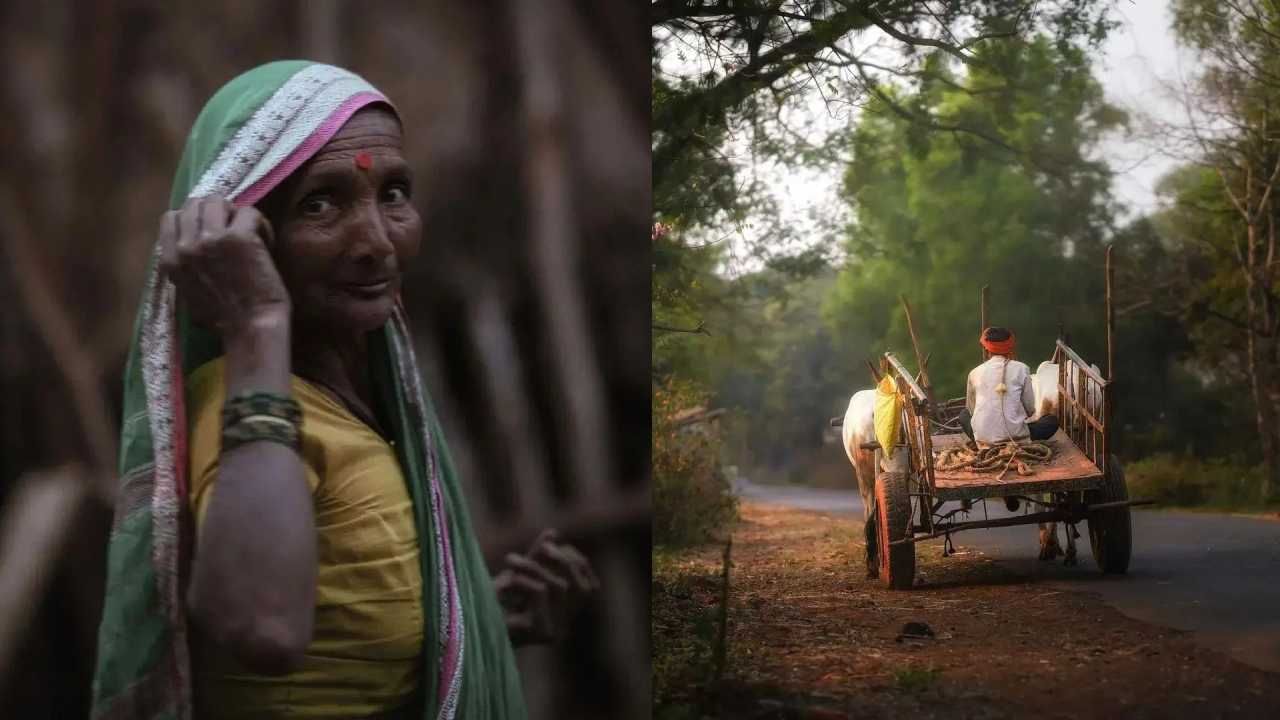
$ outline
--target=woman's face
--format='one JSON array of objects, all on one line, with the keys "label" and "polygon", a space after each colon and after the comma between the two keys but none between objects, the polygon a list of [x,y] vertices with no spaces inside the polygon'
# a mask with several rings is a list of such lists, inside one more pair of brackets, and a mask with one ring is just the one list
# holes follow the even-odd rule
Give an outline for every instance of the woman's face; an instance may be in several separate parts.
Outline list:
[{"label": "woman's face", "polygon": [[411,202],[412,176],[402,151],[402,137],[399,122],[389,110],[377,106],[359,110],[324,147],[260,202],[260,208],[273,224],[277,243],[272,254],[292,300],[295,327],[307,331],[341,335],[367,332],[381,327],[391,315],[407,263],[417,255],[421,239],[421,219]]}]

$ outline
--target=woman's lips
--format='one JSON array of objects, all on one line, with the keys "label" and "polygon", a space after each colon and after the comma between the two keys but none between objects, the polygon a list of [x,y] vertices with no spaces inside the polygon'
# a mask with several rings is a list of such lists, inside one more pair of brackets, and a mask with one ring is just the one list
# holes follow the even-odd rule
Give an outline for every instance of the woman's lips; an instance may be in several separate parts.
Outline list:
[{"label": "woman's lips", "polygon": [[349,292],[362,297],[378,297],[384,295],[392,283],[392,279],[385,279],[371,283],[349,283],[345,285]]}]

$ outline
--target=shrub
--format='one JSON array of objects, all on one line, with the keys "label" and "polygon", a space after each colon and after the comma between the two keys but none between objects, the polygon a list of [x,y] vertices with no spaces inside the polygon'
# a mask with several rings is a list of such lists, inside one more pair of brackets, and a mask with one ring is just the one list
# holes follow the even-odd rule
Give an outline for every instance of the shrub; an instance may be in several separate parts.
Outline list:
[{"label": "shrub", "polygon": [[894,671],[894,684],[898,689],[914,693],[924,692],[934,686],[941,675],[941,671],[931,667],[927,668],[910,667]]},{"label": "shrub", "polygon": [[1132,498],[1150,499],[1164,505],[1188,507],[1201,506],[1220,508],[1244,508],[1257,507],[1261,502],[1265,475],[1263,468],[1225,459],[1203,460],[1190,456],[1167,453],[1160,453],[1127,465],[1125,471],[1129,493]]},{"label": "shrub", "polygon": [[654,717],[665,720],[697,720],[704,716],[697,708],[705,704],[709,680],[713,678],[720,598],[722,583],[719,570],[713,566],[688,561],[690,554],[655,548],[652,554],[651,630]]},{"label": "shrub", "polygon": [[725,474],[720,465],[720,438],[713,429],[703,426],[694,428],[677,425],[674,415],[681,410],[704,403],[707,397],[687,384],[669,381],[654,388],[652,437],[653,489],[653,539],[655,544],[676,546],[693,544],[711,539],[714,533],[736,517],[736,502]]}]

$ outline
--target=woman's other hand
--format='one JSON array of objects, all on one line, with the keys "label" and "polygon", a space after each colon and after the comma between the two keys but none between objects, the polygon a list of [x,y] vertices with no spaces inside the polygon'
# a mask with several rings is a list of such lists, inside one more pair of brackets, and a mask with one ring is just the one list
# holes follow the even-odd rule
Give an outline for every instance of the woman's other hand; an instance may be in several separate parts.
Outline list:
[{"label": "woman's other hand", "polygon": [[190,198],[179,210],[166,212],[160,221],[161,268],[178,288],[179,297],[198,324],[215,329],[225,339],[237,335],[257,322],[266,319],[287,319],[291,309],[289,295],[269,251],[275,239],[271,223],[254,207],[236,207],[221,197]]},{"label": "woman's other hand", "polygon": [[563,635],[568,624],[590,596],[599,589],[600,583],[589,561],[572,546],[560,542],[555,530],[543,530],[526,554],[511,553],[506,556],[504,568],[494,579],[498,598],[504,610],[509,634],[514,646],[552,642]]}]

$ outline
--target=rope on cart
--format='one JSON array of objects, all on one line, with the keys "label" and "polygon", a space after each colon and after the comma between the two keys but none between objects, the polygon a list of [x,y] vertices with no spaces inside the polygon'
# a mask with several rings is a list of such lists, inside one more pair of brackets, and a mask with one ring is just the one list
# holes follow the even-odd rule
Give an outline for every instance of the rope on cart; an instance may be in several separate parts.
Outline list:
[{"label": "rope on cart", "polygon": [[936,456],[934,466],[936,470],[949,471],[966,469],[976,472],[1000,472],[1000,478],[1012,468],[1022,477],[1034,474],[1034,466],[1045,464],[1052,459],[1054,452],[1052,447],[1044,442],[1024,440],[1020,441],[1011,440],[1001,444],[975,443],[971,441],[963,445],[950,447],[942,450]]}]

